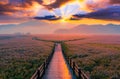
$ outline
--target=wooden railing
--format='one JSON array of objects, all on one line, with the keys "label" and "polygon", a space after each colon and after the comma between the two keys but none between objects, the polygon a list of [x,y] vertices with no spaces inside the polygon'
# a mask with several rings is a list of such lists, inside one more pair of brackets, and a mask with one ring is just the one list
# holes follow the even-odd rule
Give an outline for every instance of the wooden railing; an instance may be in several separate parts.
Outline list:
[{"label": "wooden railing", "polygon": [[45,70],[46,70],[51,60],[54,53],[56,43],[55,45],[54,43],[54,46],[52,50],[52,53],[48,56],[44,62],[35,72],[30,79],[42,79],[43,75],[45,74]]},{"label": "wooden railing", "polygon": [[85,74],[85,72],[83,72],[83,71],[76,63],[72,58],[67,57],[66,52],[63,46],[64,46],[62,43],[62,50],[64,57],[69,65],[70,66],[77,77],[77,79],[90,79],[89,75]]},{"label": "wooden railing", "polygon": [[90,77],[82,71],[83,70],[79,67],[78,66],[74,60],[70,58],[66,58],[66,59],[68,63],[72,69],[73,71],[76,75],[78,79],[90,79]]}]

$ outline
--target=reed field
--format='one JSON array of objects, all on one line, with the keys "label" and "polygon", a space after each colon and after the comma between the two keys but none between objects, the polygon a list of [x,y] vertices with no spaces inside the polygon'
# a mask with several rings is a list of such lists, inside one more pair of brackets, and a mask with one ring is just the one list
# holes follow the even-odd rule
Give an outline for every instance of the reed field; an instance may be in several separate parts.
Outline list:
[{"label": "reed field", "polygon": [[[25,36],[27,35],[19,36],[12,36],[6,35],[8,36],[3,35],[5,36],[0,36],[0,79],[30,79],[30,78],[39,66],[43,63],[45,59],[52,51],[52,50],[54,43],[48,41],[65,41],[62,44],[62,45],[66,55],[74,60],[78,65],[85,73],[90,75],[91,79],[120,79],[120,36],[118,35],[33,35]],[[43,39],[41,40],[36,40],[32,38],[36,37],[39,39]],[[43,41],[45,40],[49,40],[47,41]]]},{"label": "reed field", "polygon": [[[110,36],[105,38],[101,36],[102,37],[97,38],[91,37],[90,38],[86,38],[85,40],[74,41],[66,42],[64,44],[64,50],[67,50],[65,51],[67,56],[71,58],[77,63],[80,68],[88,74],[90,75],[91,79],[120,79],[120,40],[119,42],[117,38],[118,38],[120,37],[112,38]],[[110,38],[112,39],[107,41],[107,39],[110,39]],[[91,42],[90,40],[92,38]]]},{"label": "reed field", "polygon": [[0,36],[0,79],[30,79],[30,78],[39,66],[43,63],[45,59],[51,52],[53,47],[53,43],[40,41],[32,40],[32,36]]}]

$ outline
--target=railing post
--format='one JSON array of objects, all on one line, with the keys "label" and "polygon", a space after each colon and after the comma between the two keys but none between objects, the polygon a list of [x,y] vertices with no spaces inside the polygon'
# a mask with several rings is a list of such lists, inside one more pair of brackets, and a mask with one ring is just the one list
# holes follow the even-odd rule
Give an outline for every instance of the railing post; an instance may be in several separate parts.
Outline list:
[{"label": "railing post", "polygon": [[37,73],[37,79],[40,79],[40,70],[38,68]]},{"label": "railing post", "polygon": [[46,69],[48,66],[48,56],[45,62],[46,62]]},{"label": "railing post", "polygon": [[46,66],[46,62],[44,62],[43,67],[44,70],[43,75],[45,72]]},{"label": "railing post", "polygon": [[72,68],[72,59],[70,57],[69,63],[70,61],[70,65]]},{"label": "railing post", "polygon": [[75,62],[73,62],[73,69],[75,72]]},{"label": "railing post", "polygon": [[81,70],[82,69],[78,68],[78,79],[79,79],[83,78],[81,76]]}]

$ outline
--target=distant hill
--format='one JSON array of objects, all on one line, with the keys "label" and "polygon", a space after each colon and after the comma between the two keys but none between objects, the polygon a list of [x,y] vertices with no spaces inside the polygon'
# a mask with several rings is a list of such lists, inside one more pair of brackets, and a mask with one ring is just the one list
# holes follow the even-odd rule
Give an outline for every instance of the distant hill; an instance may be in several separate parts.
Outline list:
[{"label": "distant hill", "polygon": [[59,33],[70,34],[68,33],[73,34],[75,33],[76,35],[76,33],[81,34],[120,34],[120,25],[109,24],[107,25],[80,25],[75,27],[71,29],[60,29],[55,31],[55,33]]}]

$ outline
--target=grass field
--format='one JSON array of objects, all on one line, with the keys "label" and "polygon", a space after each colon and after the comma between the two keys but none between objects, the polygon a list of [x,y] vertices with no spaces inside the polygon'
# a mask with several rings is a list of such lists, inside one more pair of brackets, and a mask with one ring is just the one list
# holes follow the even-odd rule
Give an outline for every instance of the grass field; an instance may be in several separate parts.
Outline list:
[{"label": "grass field", "polygon": [[[67,55],[68,56],[74,59],[74,60],[81,68],[83,70],[87,73],[89,73],[91,77],[91,79],[120,79],[120,36],[118,35],[41,35],[21,36],[8,36],[2,35],[4,36],[0,36],[0,79],[29,79],[38,67],[39,66],[43,63],[44,59],[50,54],[54,43],[35,40],[31,39],[34,37],[36,37],[40,39],[49,40],[73,40],[75,41],[68,41],[64,43],[65,49],[65,51]],[[79,40],[74,40],[75,39],[81,39]]]},{"label": "grass field", "polygon": [[[115,40],[119,40],[118,39],[114,40],[112,39],[111,41],[114,41],[112,42],[109,41],[111,40],[106,41],[111,37],[103,38],[102,36],[98,38],[97,39],[93,37],[87,38],[85,40],[75,41],[66,42],[64,45],[65,45],[66,49],[65,48],[67,56],[71,57],[76,62],[85,72],[90,74],[91,79],[120,79],[120,61],[119,63],[120,59],[120,42]],[[92,38],[93,41],[88,41]],[[102,38],[102,42],[101,40]]]},{"label": "grass field", "polygon": [[46,42],[40,41],[32,40],[32,37],[30,36],[1,36],[0,41],[0,79],[30,79],[30,78],[38,67],[42,64],[44,60],[51,52],[53,45],[53,43]]},{"label": "grass field", "polygon": [[64,43],[65,49],[64,49],[67,55],[68,56],[74,59],[75,63],[76,61],[77,63],[82,70],[89,74],[90,74],[91,79],[120,79],[120,48],[120,35],[52,35],[54,36],[48,35],[47,37],[43,35],[44,36],[40,36],[41,38],[53,40],[70,40],[79,39],[81,40],[69,41]]},{"label": "grass field", "polygon": [[49,36],[49,34],[46,38],[43,34],[43,36],[40,36],[45,39],[56,40],[70,40],[79,39],[81,40],[69,41],[64,43],[64,49],[67,55],[68,56],[72,58],[78,65],[84,71],[89,74],[90,74],[91,79],[120,79],[120,48],[120,36],[118,35],[57,35]]}]

